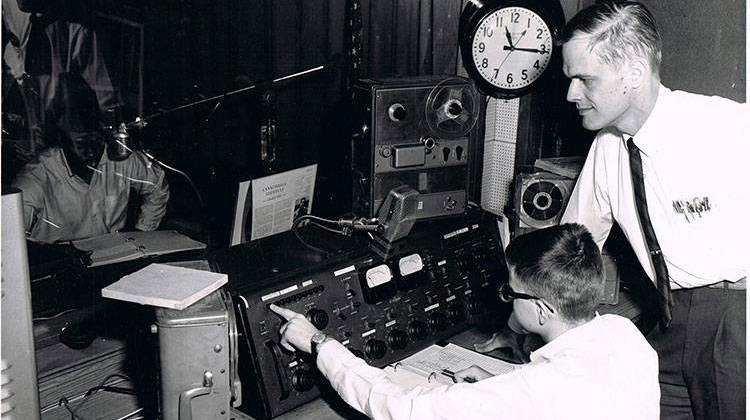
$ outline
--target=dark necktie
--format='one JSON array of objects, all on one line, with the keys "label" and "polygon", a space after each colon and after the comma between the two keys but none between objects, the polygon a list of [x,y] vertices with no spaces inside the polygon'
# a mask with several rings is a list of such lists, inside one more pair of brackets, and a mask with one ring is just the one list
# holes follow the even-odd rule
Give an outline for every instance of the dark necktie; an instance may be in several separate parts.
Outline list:
[{"label": "dark necktie", "polygon": [[659,324],[664,329],[668,328],[672,319],[671,314],[672,300],[668,272],[665,260],[661,250],[650,219],[646,197],[640,149],[635,145],[631,137],[627,142],[635,202],[638,216],[645,238],[651,261],[654,266],[660,313]]}]

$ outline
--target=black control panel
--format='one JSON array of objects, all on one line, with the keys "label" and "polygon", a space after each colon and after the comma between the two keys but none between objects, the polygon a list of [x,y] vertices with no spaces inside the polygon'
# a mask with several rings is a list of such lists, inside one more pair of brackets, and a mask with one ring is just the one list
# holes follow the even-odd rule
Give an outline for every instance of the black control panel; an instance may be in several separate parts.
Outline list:
[{"label": "black control panel", "polygon": [[399,360],[428,346],[488,320],[495,321],[507,315],[508,309],[499,302],[496,291],[499,284],[507,280],[495,219],[486,213],[463,218],[431,222],[404,239],[398,253],[385,260],[365,247],[286,273],[280,269],[278,274],[253,285],[252,273],[243,283],[241,270],[230,270],[230,288],[237,313],[240,342],[239,370],[243,386],[243,401],[248,404],[240,408],[254,416],[270,418],[279,415],[319,396],[318,384],[323,380],[311,359],[285,350],[278,343],[282,320],[268,309],[270,303],[286,307],[304,315],[318,328],[336,339],[373,366],[381,367]]}]

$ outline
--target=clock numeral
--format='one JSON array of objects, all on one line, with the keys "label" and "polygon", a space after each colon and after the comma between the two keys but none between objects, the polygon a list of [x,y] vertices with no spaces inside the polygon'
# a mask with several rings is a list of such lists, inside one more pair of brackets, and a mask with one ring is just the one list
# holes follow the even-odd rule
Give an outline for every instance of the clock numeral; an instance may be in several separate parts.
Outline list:
[{"label": "clock numeral", "polygon": [[484,37],[488,38],[492,37],[494,32],[493,31],[489,26],[484,26],[483,29]]},{"label": "clock numeral", "polygon": [[530,19],[531,18],[528,18],[527,21],[527,28],[530,28],[530,22],[531,24]]},{"label": "clock numeral", "polygon": [[516,12],[513,12],[511,15],[511,22],[514,23],[518,23],[520,18],[520,13]]},{"label": "clock numeral", "polygon": [[546,46],[546,44],[540,44],[540,50],[542,54],[547,53]]},{"label": "clock numeral", "polygon": [[486,46],[484,42],[480,42],[478,45],[478,49],[480,53],[484,53],[485,51]]},{"label": "clock numeral", "polygon": [[533,65],[534,68],[539,69],[540,67],[539,61],[537,59]]},{"label": "clock numeral", "polygon": [[485,58],[483,59],[481,64],[482,68],[487,68],[488,66],[488,60],[489,59]]},{"label": "clock numeral", "polygon": [[509,84],[513,83],[513,77],[512,73],[508,73],[506,78],[506,82]]},{"label": "clock numeral", "polygon": [[499,75],[499,68],[495,68],[494,71],[494,75],[493,79],[497,79]]},{"label": "clock numeral", "polygon": [[525,81],[526,80],[528,79],[528,73],[527,69],[523,69],[521,73],[521,79]]},{"label": "clock numeral", "polygon": [[537,39],[542,39],[543,32],[544,32],[542,28],[537,28]]},{"label": "clock numeral", "polygon": [[499,16],[501,15],[495,15],[496,19],[496,27],[500,27],[502,24],[502,17]]}]

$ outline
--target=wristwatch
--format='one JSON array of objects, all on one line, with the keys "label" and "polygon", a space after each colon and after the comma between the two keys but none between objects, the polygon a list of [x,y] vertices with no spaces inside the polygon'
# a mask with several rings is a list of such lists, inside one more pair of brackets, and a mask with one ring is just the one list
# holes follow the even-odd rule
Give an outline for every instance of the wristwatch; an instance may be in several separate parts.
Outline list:
[{"label": "wristwatch", "polygon": [[317,351],[319,346],[330,339],[327,335],[321,332],[316,332],[318,333],[313,334],[311,338],[311,353],[313,356],[317,356]]}]

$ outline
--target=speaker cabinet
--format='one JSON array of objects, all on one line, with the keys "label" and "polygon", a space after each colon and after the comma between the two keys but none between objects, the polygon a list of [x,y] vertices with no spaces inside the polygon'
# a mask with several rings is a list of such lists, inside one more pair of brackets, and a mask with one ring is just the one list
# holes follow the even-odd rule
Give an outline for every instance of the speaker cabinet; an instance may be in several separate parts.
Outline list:
[{"label": "speaker cabinet", "polygon": [[476,128],[481,106],[480,98],[471,81],[465,78],[428,76],[429,77],[373,80],[360,80],[354,87],[353,100],[352,173],[353,213],[363,216],[375,217],[384,199],[392,189],[406,185],[419,192],[416,218],[424,219],[463,214],[466,208],[468,179],[468,164],[470,160],[470,140]]},{"label": "speaker cabinet", "polygon": [[565,209],[575,184],[575,180],[548,172],[537,172],[529,174],[522,173],[517,176],[515,194],[515,216],[514,237],[535,229],[539,229],[559,224],[560,220]]}]

